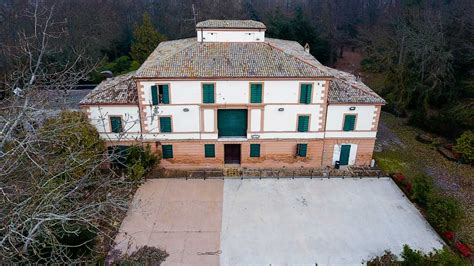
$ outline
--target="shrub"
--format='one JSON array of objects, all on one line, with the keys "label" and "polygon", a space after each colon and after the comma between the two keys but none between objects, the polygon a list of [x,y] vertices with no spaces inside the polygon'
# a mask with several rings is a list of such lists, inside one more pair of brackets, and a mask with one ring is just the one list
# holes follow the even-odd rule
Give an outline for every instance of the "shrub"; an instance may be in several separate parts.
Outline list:
[{"label": "shrub", "polygon": [[438,266],[449,266],[453,265],[460,266],[468,266],[469,262],[462,258],[458,256],[448,248],[444,248],[428,254],[424,254],[420,251],[411,249],[408,245],[404,245],[402,253],[400,255],[402,260],[398,260],[397,256],[389,251],[385,251],[383,255],[375,258],[367,262],[367,266],[392,265],[421,266],[429,265]]},{"label": "shrub", "polygon": [[426,207],[428,203],[428,200],[433,191],[433,183],[431,177],[424,175],[416,175],[413,181],[413,199],[421,205]]},{"label": "shrub", "polygon": [[469,163],[470,163],[474,162],[474,132],[472,131],[465,131],[456,141],[456,145],[453,147],[455,151],[461,153],[462,155],[463,160]]},{"label": "shrub", "polygon": [[138,146],[130,146],[127,150],[127,156],[126,160],[127,172],[129,178],[136,180],[141,179],[144,175],[150,171],[156,162],[157,158],[155,154],[151,152],[150,146],[148,144],[145,148]]},{"label": "shrub", "polygon": [[444,197],[437,194],[433,194],[428,197],[427,214],[428,219],[431,223],[431,224],[441,232],[450,231],[454,231],[458,228],[459,223],[463,216],[463,213],[457,201],[451,198]]},{"label": "shrub", "polygon": [[161,265],[169,255],[167,252],[154,247],[144,246],[134,252],[130,255],[126,255],[119,259],[114,262],[118,265]]}]

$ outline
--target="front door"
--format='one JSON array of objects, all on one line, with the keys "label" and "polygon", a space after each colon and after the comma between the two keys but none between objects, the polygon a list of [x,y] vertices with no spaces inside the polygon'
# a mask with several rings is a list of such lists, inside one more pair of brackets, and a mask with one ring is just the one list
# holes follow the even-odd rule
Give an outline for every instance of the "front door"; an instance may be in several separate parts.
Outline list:
[{"label": "front door", "polygon": [[224,147],[224,156],[225,164],[240,164],[241,154],[241,145],[239,144],[225,144]]},{"label": "front door", "polygon": [[341,148],[340,157],[339,162],[340,160],[340,165],[348,165],[349,161],[349,160],[351,145],[342,145]]}]

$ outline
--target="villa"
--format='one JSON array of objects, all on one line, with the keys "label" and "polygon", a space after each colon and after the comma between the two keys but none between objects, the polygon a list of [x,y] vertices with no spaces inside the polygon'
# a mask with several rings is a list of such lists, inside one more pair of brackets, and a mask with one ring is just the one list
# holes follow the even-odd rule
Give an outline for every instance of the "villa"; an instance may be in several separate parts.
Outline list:
[{"label": "villa", "polygon": [[195,38],[167,41],[160,44],[137,71],[105,80],[81,101],[81,109],[86,112],[91,122],[110,146],[125,146],[133,144],[147,144],[161,156],[161,167],[170,169],[191,168],[222,168],[226,166],[260,168],[285,167],[322,167],[338,165],[367,166],[371,163],[381,108],[386,102],[354,75],[324,66],[310,54],[310,47],[301,45],[293,41],[267,38],[265,34],[266,26],[260,22],[248,20],[207,20],[197,24]]}]

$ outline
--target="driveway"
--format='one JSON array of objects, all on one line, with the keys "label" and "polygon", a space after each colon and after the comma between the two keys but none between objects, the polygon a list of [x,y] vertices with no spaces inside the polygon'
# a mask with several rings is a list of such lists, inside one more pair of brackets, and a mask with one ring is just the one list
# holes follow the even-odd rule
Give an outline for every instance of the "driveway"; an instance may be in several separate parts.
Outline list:
[{"label": "driveway", "polygon": [[396,254],[400,253],[404,244],[426,252],[442,247],[442,241],[417,210],[406,198],[389,178],[338,179],[302,179],[200,180],[164,179],[150,180],[140,188],[134,198],[133,203],[116,239],[117,249],[129,253],[144,245],[155,246],[165,249],[170,254],[165,265],[271,265],[289,264],[310,265],[359,264],[363,261],[383,253],[387,249]]}]

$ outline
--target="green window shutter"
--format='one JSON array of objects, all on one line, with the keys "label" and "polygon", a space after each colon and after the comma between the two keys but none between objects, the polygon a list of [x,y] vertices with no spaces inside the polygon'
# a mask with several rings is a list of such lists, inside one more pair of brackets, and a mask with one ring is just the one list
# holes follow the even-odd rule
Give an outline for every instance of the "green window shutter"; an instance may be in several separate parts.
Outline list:
[{"label": "green window shutter", "polygon": [[205,157],[208,158],[214,158],[215,156],[215,145],[213,144],[205,144],[204,147],[205,153]]},{"label": "green window shutter", "polygon": [[250,144],[250,157],[260,157],[260,144]]},{"label": "green window shutter", "polygon": [[262,84],[251,84],[251,90],[250,92],[251,96],[251,100],[250,98],[251,103],[262,103]]},{"label": "green window shutter", "polygon": [[348,165],[349,161],[349,160],[351,145],[342,145],[341,148],[339,162],[340,160],[340,165]]},{"label": "green window shutter", "polygon": [[307,144],[297,144],[297,156],[302,157],[306,157],[307,153]]},{"label": "green window shutter", "polygon": [[173,158],[173,149],[172,145],[162,145],[162,151],[163,159],[166,159]]},{"label": "green window shutter", "polygon": [[121,117],[110,117],[111,129],[113,133],[119,133],[123,131],[122,125],[122,121]]},{"label": "green window shutter", "polygon": [[171,118],[169,117],[161,117],[159,118],[160,124],[160,132],[170,132],[172,131],[171,124]]},{"label": "green window shutter", "polygon": [[353,131],[355,127],[355,123],[356,117],[355,115],[345,115],[344,118],[344,123],[343,130],[346,131]]},{"label": "green window shutter", "polygon": [[168,85],[160,85],[160,86],[162,90],[161,100],[160,103],[167,104],[171,103],[170,102],[169,97],[169,89]]},{"label": "green window shutter", "polygon": [[312,84],[301,84],[300,91],[300,103],[309,104],[311,103],[312,89]]},{"label": "green window shutter", "polygon": [[309,128],[309,116],[299,116],[298,119],[298,132],[307,132]]},{"label": "green window shutter", "polygon": [[215,102],[214,95],[214,84],[203,84],[203,103],[213,103]]},{"label": "green window shutter", "polygon": [[152,85],[151,87],[152,103],[154,105],[158,105],[159,101],[158,92],[158,87],[156,85]]}]

